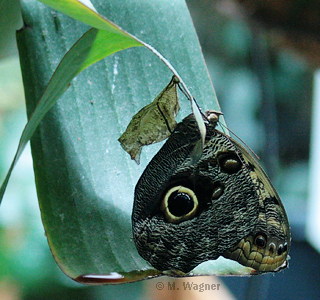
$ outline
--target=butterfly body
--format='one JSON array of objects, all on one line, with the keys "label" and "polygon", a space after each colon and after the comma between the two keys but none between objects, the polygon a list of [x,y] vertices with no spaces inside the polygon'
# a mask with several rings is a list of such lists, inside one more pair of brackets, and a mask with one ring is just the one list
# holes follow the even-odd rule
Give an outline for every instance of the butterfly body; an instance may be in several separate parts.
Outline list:
[{"label": "butterfly body", "polygon": [[[163,271],[171,270],[187,273],[204,261],[216,259],[222,255],[261,272],[278,270],[285,267],[290,243],[290,230],[288,220],[280,199],[263,170],[248,151],[237,142],[216,129],[216,118],[206,122],[206,138],[201,158],[194,163],[193,152],[200,139],[197,124],[191,114],[178,124],[171,136],[145,169],[136,187],[132,220],[134,241],[141,256],[157,269]],[[207,115],[209,120],[213,113],[209,111]]]}]

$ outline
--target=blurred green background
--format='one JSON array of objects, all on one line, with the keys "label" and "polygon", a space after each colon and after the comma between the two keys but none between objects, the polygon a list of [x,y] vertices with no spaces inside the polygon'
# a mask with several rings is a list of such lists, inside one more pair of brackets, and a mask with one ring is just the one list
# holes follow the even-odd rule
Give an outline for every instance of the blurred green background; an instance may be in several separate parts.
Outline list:
[{"label": "blurred green background", "polygon": [[[248,21],[239,8],[231,1],[223,1],[187,0],[212,80],[229,128],[244,140],[260,157],[267,172],[272,179],[285,205],[290,221],[294,241],[291,254],[290,269],[274,276],[265,275],[262,280],[243,278],[223,278],[224,281],[237,299],[262,299],[276,295],[278,299],[298,299],[302,295],[307,296],[311,299],[319,296],[319,276],[315,275],[319,260],[318,254],[305,242],[305,229],[308,183],[308,167],[312,97],[313,71],[307,59],[288,47],[279,47],[274,38],[254,23]],[[53,260],[43,230],[37,200],[34,182],[30,149],[27,147],[13,173],[0,210],[0,299],[106,299],[113,298],[148,299],[153,298],[144,292],[147,285],[152,285],[152,281],[117,286],[97,287],[86,287],[75,283],[63,274]],[[26,118],[22,82],[15,40],[15,31],[23,25],[19,15],[19,0],[0,0],[0,172],[3,179],[9,167],[18,143],[19,137],[26,122]],[[289,288],[293,281],[299,283],[295,292]],[[249,291],[255,288],[259,290],[252,296]],[[310,258],[309,262],[301,257],[301,253]]]}]

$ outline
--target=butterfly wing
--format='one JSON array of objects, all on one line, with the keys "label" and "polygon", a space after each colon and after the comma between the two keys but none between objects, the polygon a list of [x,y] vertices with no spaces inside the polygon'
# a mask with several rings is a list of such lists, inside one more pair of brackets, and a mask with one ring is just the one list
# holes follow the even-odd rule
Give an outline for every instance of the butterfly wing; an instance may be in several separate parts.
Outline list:
[{"label": "butterfly wing", "polygon": [[[260,271],[274,271],[285,263],[289,249],[290,235],[288,222],[282,203],[264,172],[255,160],[242,146],[216,129],[216,122],[207,123],[207,134],[202,156],[196,163],[193,162],[192,153],[200,138],[194,117],[190,115],[178,124],[174,132],[146,168],[136,187],[132,221],[134,240],[139,254],[158,270],[177,270],[186,273],[204,261],[215,259],[222,255]],[[272,246],[274,257],[270,254]]]},{"label": "butterfly wing", "polygon": [[285,209],[278,194],[264,171],[252,155],[240,144],[236,141],[232,139],[232,141],[236,147],[238,152],[240,152],[245,166],[252,182],[255,187],[258,199],[258,223],[255,230],[255,233],[243,238],[236,246],[226,251],[224,257],[236,260],[242,264],[253,268],[261,272],[266,272],[268,271],[275,272],[287,266],[287,258],[289,251],[291,239],[290,227]]}]

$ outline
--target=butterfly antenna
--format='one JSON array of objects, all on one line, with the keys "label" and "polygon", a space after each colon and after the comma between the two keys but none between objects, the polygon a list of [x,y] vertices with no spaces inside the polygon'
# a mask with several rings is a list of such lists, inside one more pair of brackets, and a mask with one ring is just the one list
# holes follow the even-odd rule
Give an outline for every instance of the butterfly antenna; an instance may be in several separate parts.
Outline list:
[{"label": "butterfly antenna", "polygon": [[219,123],[220,125],[225,128],[233,134],[231,135],[234,135],[241,143],[245,145],[248,150],[259,160],[260,160],[259,156],[245,143],[242,139],[227,127],[223,124],[220,121]]}]

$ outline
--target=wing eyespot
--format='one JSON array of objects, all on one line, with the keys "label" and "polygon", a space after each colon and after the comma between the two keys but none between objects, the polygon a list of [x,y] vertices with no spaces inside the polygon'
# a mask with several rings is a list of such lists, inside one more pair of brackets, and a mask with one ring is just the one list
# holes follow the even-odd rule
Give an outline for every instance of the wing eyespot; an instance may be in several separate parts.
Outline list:
[{"label": "wing eyespot", "polygon": [[281,243],[278,248],[277,254],[280,255],[284,252],[284,247]]},{"label": "wing eyespot", "polygon": [[267,239],[264,235],[260,234],[257,234],[254,240],[254,244],[259,248],[265,248],[267,244]]},{"label": "wing eyespot", "polygon": [[212,195],[212,199],[215,200],[219,198],[223,195],[224,191],[224,186],[219,182],[218,182],[214,183],[214,185]]},{"label": "wing eyespot", "polygon": [[175,186],[168,190],[165,195],[161,203],[160,209],[164,214],[167,221],[171,223],[179,223],[183,221],[191,219],[195,215],[197,211],[198,205],[199,205],[197,197],[194,192],[190,189],[182,186]]},{"label": "wing eyespot", "polygon": [[227,152],[225,153],[220,153],[217,158],[220,168],[223,173],[232,174],[236,173],[241,169],[242,165],[242,163],[239,158],[237,154],[233,152]]}]

